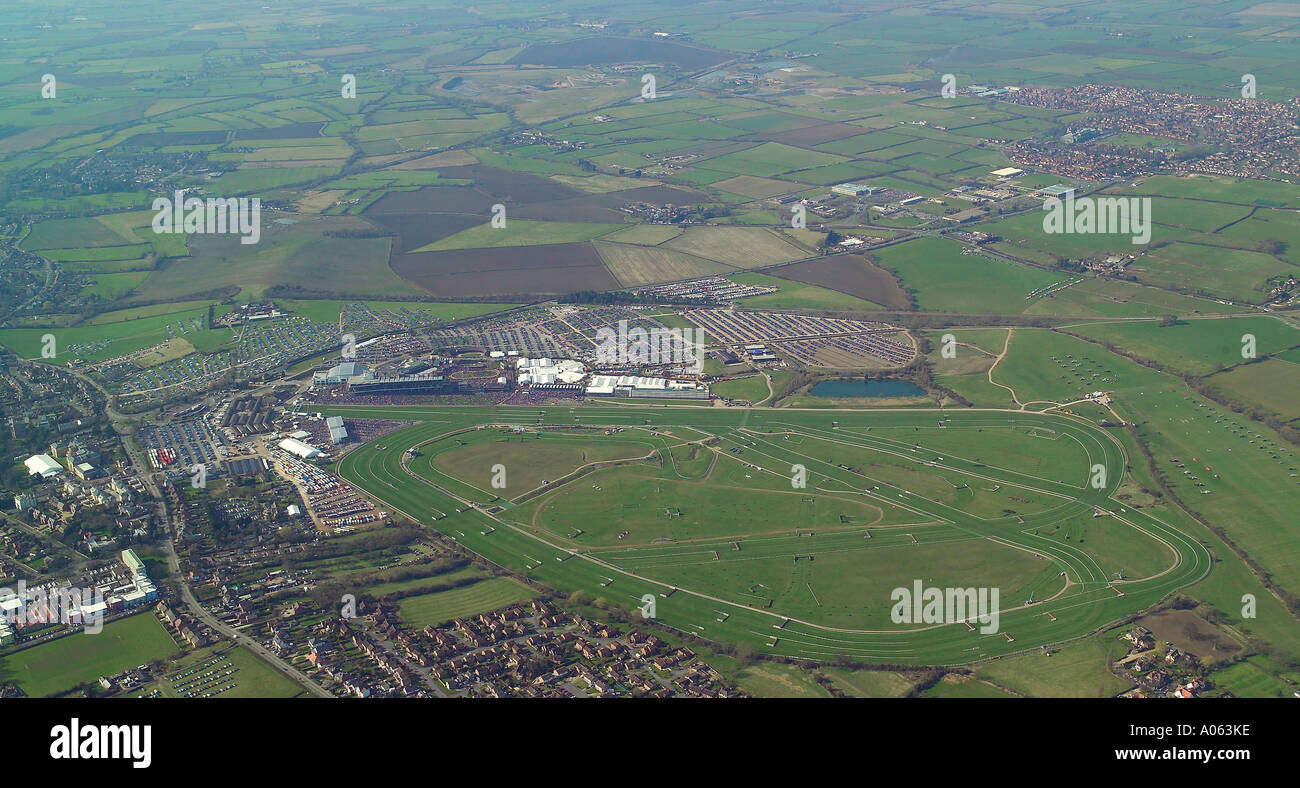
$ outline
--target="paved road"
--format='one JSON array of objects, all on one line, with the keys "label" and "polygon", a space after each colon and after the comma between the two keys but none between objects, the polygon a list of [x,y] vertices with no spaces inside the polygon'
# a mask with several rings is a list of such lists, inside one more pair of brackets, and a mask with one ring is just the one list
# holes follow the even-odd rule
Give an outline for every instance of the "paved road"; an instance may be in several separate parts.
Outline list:
[{"label": "paved road", "polygon": [[184,582],[179,566],[179,559],[170,541],[167,546],[167,562],[173,576],[178,579],[181,597],[194,616],[202,620],[214,630],[232,639],[249,650],[283,675],[317,697],[328,698],[336,697],[298,670],[253,639],[222,622],[209,612],[198,602],[188,584]]},{"label": "paved road", "polygon": [[[336,697],[298,670],[250,637],[222,622],[209,612],[198,602],[180,569],[179,562],[172,539],[168,537],[164,542],[170,574],[176,580],[182,599],[195,617],[203,621],[215,631],[219,632],[243,646],[274,669],[300,686],[314,696],[325,698]],[[133,466],[160,508],[160,515],[164,522],[170,523],[166,500],[157,484],[153,470],[123,433],[122,422],[126,420],[125,416],[113,408],[107,393],[95,380],[77,371],[68,370],[73,375],[88,382],[105,398],[106,414],[115,430],[122,439],[123,446]]]}]

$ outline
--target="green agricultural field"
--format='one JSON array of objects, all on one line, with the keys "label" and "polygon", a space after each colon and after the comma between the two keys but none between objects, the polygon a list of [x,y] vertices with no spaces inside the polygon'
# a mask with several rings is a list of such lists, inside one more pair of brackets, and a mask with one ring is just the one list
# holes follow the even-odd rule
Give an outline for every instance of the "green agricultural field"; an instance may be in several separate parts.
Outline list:
[{"label": "green agricultural field", "polygon": [[1142,281],[1187,292],[1247,303],[1260,303],[1267,291],[1266,281],[1274,277],[1295,272],[1294,267],[1261,252],[1225,248],[1199,244],[1178,242],[1154,250],[1134,262],[1129,268]]},{"label": "green agricultural field", "polygon": [[191,238],[191,257],[172,261],[157,270],[137,288],[136,297],[141,300],[176,300],[187,295],[236,286],[249,298],[257,298],[268,286],[285,285],[332,292],[344,291],[373,296],[410,294],[411,286],[394,274],[387,264],[390,238],[344,238],[328,236],[327,232],[359,228],[357,220],[329,217],[264,228],[258,244],[244,245],[236,235],[202,235]]},{"label": "green agricultural field", "polygon": [[768,177],[779,174],[844,161],[844,157],[794,147],[774,142],[768,142],[753,148],[707,160],[704,166],[711,170],[738,175]]},{"label": "green agricultural field", "polygon": [[605,236],[604,240],[618,243],[651,246],[655,246],[676,237],[681,234],[681,229],[673,226],[665,225],[641,224],[632,226]]},{"label": "green agricultural field", "polygon": [[924,238],[879,250],[874,256],[878,264],[898,272],[907,287],[915,291],[920,309],[964,313],[1019,314],[1031,305],[1030,294],[1034,291],[1069,278],[1067,274],[1044,271],[986,257],[976,253],[963,254],[961,245],[943,239]]},{"label": "green agricultural field", "polygon": [[1206,383],[1213,389],[1227,395],[1228,401],[1246,403],[1281,416],[1288,422],[1300,419],[1300,404],[1295,395],[1300,389],[1300,364],[1276,359],[1267,359],[1258,363],[1246,364],[1216,374],[1206,379]]},{"label": "green agricultural field", "polygon": [[1162,326],[1155,322],[1095,323],[1068,329],[1073,332],[1109,343],[1123,353],[1160,362],[1172,370],[1193,375],[1207,375],[1218,369],[1300,346],[1300,329],[1273,317],[1251,317],[1247,318],[1185,320],[1169,326]]},{"label": "green agricultural field", "polygon": [[1206,298],[1186,295],[1166,290],[1115,279],[1088,278],[1036,300],[1025,311],[1026,315],[1082,317],[1161,317],[1171,314],[1177,315],[1226,314],[1237,310],[1230,305]]}]

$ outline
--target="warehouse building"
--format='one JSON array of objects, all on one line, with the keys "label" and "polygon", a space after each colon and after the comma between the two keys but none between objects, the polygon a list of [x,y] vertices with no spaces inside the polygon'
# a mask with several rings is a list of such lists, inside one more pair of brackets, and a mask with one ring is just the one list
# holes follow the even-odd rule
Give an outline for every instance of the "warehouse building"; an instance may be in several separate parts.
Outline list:
[{"label": "warehouse building", "polygon": [[869,196],[876,188],[872,186],[854,183],[841,183],[831,187],[832,194],[854,197]]}]

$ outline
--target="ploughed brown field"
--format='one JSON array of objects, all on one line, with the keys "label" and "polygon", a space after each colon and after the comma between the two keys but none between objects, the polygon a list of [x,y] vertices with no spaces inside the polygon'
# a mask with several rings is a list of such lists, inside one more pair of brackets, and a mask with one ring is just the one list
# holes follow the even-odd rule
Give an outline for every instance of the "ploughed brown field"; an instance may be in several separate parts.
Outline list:
[{"label": "ploughed brown field", "polygon": [[815,125],[771,135],[771,140],[794,146],[808,147],[860,135],[862,131],[862,127],[844,123],[836,123],[832,122]]},{"label": "ploughed brown field", "polygon": [[591,244],[581,243],[419,252],[411,251],[491,220],[493,204],[505,204],[507,219],[608,223],[612,232],[628,218],[617,208],[633,202],[687,204],[708,199],[703,193],[690,189],[660,185],[637,187],[634,179],[628,179],[630,189],[593,195],[543,177],[476,164],[437,168],[442,178],[472,180],[472,185],[427,187],[407,192],[392,192],[368,207],[363,217],[394,235],[388,264],[398,276],[437,297],[462,298],[568,294],[575,291],[617,289],[620,285]]},{"label": "ploughed brown field", "polygon": [[438,297],[461,298],[480,296],[525,296],[533,294],[558,295],[585,290],[606,290],[618,288],[619,284],[608,271],[599,255],[589,243],[440,251],[399,255],[392,257],[392,268],[397,275]]},{"label": "ploughed brown field", "polygon": [[829,255],[817,259],[764,271],[771,276],[823,287],[874,302],[890,309],[910,309],[910,300],[890,273],[873,264],[866,256],[857,254]]},{"label": "ploughed brown field", "polygon": [[479,216],[459,214],[400,213],[367,215],[366,219],[395,234],[391,253],[395,257],[411,249],[415,249],[483,223],[484,219]]}]

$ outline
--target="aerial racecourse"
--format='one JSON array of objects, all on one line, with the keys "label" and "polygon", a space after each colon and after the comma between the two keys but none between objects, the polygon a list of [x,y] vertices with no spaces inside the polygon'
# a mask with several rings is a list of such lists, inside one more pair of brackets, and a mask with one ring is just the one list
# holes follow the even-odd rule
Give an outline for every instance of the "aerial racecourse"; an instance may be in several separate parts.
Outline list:
[{"label": "aerial racecourse", "polygon": [[[743,642],[771,654],[815,660],[843,659],[896,665],[954,665],[1065,643],[1143,610],[1208,573],[1211,557],[1194,537],[1116,498],[1128,459],[1123,447],[1106,429],[1069,414],[993,410],[771,410],[682,407],[479,408],[334,406],[327,414],[413,422],[346,455],[337,467],[340,475],[395,511],[444,533],[491,562],[561,590],[583,592],[645,613],[650,593],[657,620],[714,641]],[[937,606],[951,607],[956,587],[958,615],[938,615]]]}]

